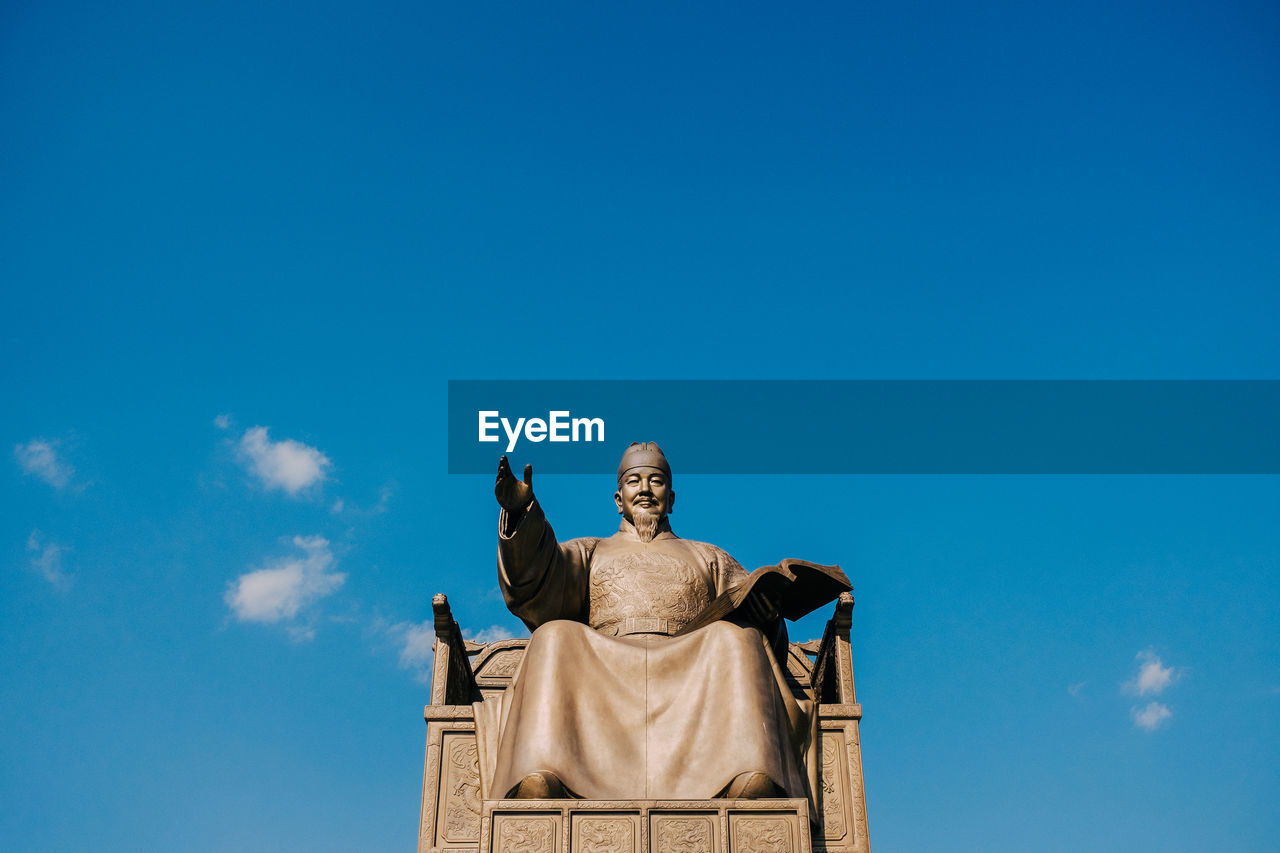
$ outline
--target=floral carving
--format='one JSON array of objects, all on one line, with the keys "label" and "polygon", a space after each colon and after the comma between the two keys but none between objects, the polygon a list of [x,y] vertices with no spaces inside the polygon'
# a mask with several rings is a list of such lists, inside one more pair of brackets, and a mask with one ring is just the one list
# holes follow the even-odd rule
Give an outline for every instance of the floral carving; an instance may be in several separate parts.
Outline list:
[{"label": "floral carving", "polygon": [[826,839],[834,839],[843,837],[846,831],[845,820],[845,810],[842,798],[842,789],[839,759],[839,743],[835,737],[824,735],[822,739],[822,761],[821,776],[823,819]]},{"label": "floral carving", "polygon": [[522,656],[521,650],[513,649],[496,654],[486,662],[481,670],[477,673],[477,677],[512,677],[518,668]]}]

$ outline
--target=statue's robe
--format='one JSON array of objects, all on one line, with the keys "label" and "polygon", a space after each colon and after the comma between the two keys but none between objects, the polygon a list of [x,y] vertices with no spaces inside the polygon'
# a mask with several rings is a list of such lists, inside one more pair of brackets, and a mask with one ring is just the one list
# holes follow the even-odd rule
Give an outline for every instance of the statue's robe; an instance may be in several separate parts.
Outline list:
[{"label": "statue's robe", "polygon": [[761,630],[743,623],[719,622],[681,637],[670,636],[694,618],[709,601],[747,574],[735,560],[716,546],[676,537],[664,520],[655,537],[645,544],[627,520],[613,537],[576,539],[558,543],[536,500],[516,521],[502,512],[498,552],[499,583],[510,609],[534,630],[519,670],[505,693],[475,705],[484,797],[505,797],[526,775],[538,771],[554,773],[575,796],[591,799],[703,799],[718,796],[739,773],[764,772],[792,798],[809,795],[799,760],[811,735],[809,702],[794,698],[765,633],[785,651],[786,639],[780,622]]}]

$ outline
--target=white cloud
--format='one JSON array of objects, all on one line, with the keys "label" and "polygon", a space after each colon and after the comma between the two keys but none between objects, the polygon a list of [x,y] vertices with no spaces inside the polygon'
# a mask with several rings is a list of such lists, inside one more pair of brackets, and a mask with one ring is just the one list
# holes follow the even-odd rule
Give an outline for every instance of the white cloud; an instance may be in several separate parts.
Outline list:
[{"label": "white cloud", "polygon": [[1067,690],[1070,695],[1074,697],[1079,695],[1082,690],[1086,685],[1088,681],[1079,681],[1068,686]]},{"label": "white cloud", "polygon": [[1135,677],[1124,685],[1125,691],[1139,696],[1158,695],[1182,678],[1182,672],[1171,667],[1166,667],[1152,649],[1146,649],[1136,654],[1136,659],[1140,661],[1139,671]]},{"label": "white cloud", "polygon": [[464,638],[478,643],[490,643],[513,638],[517,635],[505,627],[495,625],[475,632],[463,631]]},{"label": "white cloud", "polygon": [[61,587],[68,583],[70,578],[64,571],[62,563],[62,554],[70,549],[65,546],[50,542],[43,542],[41,533],[37,530],[33,530],[29,536],[26,545],[27,550],[33,554],[30,561],[31,567],[40,573],[48,582],[56,587]]},{"label": "white cloud", "polygon": [[[336,562],[327,540],[319,536],[294,536],[291,543],[303,552],[302,556],[285,557],[270,562],[266,567],[244,574],[229,584],[224,599],[239,621],[270,623],[293,620],[311,604],[333,593],[344,584],[346,574],[330,571]],[[296,639],[309,639],[315,633],[306,626],[292,626],[291,633]]]},{"label": "white cloud", "polygon": [[213,419],[213,423],[216,428],[222,430],[228,429],[231,425],[231,415],[224,413],[223,414],[219,414]]},{"label": "white cloud", "polygon": [[270,489],[279,488],[292,495],[325,479],[327,469],[333,464],[322,452],[303,443],[290,439],[273,442],[268,438],[268,427],[256,426],[246,430],[239,442],[239,450],[250,466],[250,470]]},{"label": "white cloud", "polygon": [[[390,625],[379,623],[374,626],[376,630],[385,632],[399,648],[399,665],[403,669],[412,671],[418,681],[425,683],[430,680],[434,659],[435,628],[433,619],[418,623],[403,622]],[[504,627],[495,625],[475,632],[464,630],[463,634],[466,640],[482,643],[490,643],[518,636]]]},{"label": "white cloud", "polygon": [[373,625],[374,630],[387,636],[399,649],[399,668],[412,671],[416,680],[423,683],[429,682],[434,660],[434,644],[435,636],[433,619],[418,623],[404,622],[389,624],[378,618]]},{"label": "white cloud", "polygon": [[1164,704],[1153,701],[1143,708],[1135,707],[1131,709],[1131,715],[1136,726],[1148,731],[1154,731],[1173,715],[1172,711]]},{"label": "white cloud", "polygon": [[35,475],[58,490],[64,487],[71,481],[74,474],[74,468],[59,457],[56,447],[56,443],[36,438],[24,444],[15,445],[14,450],[15,457],[25,473]]},{"label": "white cloud", "polygon": [[385,484],[380,488],[378,502],[372,506],[364,507],[354,503],[349,505],[342,499],[338,499],[331,506],[329,511],[333,514],[344,514],[354,518],[369,518],[383,514],[388,511],[394,492],[393,484]]},{"label": "white cloud", "polygon": [[435,635],[433,622],[429,620],[418,624],[402,623],[394,628],[399,633],[401,642],[400,663],[403,668],[421,668],[425,666],[429,671],[433,658],[433,650]]}]

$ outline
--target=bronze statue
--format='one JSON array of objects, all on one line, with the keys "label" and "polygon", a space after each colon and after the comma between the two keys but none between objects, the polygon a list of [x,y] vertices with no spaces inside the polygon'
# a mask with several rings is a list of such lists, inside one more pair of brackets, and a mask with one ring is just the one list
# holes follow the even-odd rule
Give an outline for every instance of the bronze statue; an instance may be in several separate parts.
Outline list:
[{"label": "bronze statue", "polygon": [[479,752],[489,798],[673,799],[807,797],[809,793],[802,757],[813,736],[812,704],[789,690],[782,667],[787,646],[785,626],[772,599],[755,591],[733,618],[675,636],[717,596],[746,578],[747,573],[729,554],[714,545],[676,537],[668,523],[675,497],[669,463],[655,443],[631,444],[620,462],[614,499],[623,521],[613,536],[558,541],[533,492],[530,466],[519,480],[502,457],[494,491],[500,507],[497,575],[508,607],[534,631],[518,672],[507,692],[475,705]]}]

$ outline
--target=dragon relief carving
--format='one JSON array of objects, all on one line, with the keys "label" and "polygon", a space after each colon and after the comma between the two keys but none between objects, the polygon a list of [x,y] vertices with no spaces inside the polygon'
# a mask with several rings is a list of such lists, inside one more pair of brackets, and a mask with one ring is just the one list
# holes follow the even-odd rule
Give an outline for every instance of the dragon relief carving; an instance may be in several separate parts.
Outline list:
[{"label": "dragon relief carving", "polygon": [[792,848],[790,828],[786,820],[775,818],[743,818],[736,823],[734,853],[791,853]]},{"label": "dragon relief carving", "polygon": [[451,841],[473,841],[479,839],[481,819],[481,808],[478,746],[473,738],[464,739],[455,737],[448,751],[448,763],[444,835]]},{"label": "dragon relief carving", "polygon": [[658,552],[649,552],[643,555],[631,553],[619,556],[596,559],[591,571],[589,590],[589,623],[593,628],[607,632],[629,617],[654,617],[670,620],[675,630],[691,621],[710,601],[710,581],[695,566],[672,555]]},{"label": "dragon relief carving", "polygon": [[579,843],[577,847],[578,853],[631,853],[634,849],[634,832],[632,822],[624,818],[596,818],[582,820],[578,827]]},{"label": "dragon relief carving", "polygon": [[657,832],[657,853],[712,853],[712,836],[710,820],[703,818],[684,819],[678,818],[670,818],[659,821]]},{"label": "dragon relief carving", "polygon": [[502,822],[496,853],[552,853],[554,844],[555,828],[553,821],[547,818],[510,818]]}]

